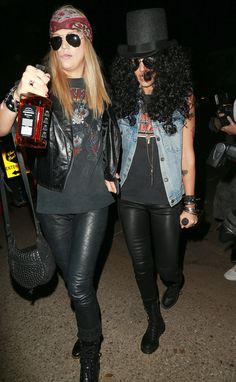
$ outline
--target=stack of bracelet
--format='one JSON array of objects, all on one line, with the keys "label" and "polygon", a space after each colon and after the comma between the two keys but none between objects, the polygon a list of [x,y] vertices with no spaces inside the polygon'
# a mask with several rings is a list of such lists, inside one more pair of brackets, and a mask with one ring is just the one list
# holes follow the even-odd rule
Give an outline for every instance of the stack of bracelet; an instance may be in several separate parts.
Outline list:
[{"label": "stack of bracelet", "polygon": [[184,206],[183,211],[187,212],[194,215],[198,215],[199,212],[197,208],[196,209],[196,204],[197,198],[193,195],[185,195],[183,198],[183,202]]}]

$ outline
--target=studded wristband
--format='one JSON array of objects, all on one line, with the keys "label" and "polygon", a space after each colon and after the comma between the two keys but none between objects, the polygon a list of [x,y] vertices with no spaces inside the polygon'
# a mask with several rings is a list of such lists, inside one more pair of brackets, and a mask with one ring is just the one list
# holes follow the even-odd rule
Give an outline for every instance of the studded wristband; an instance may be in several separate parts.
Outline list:
[{"label": "studded wristband", "polygon": [[15,100],[13,95],[16,88],[16,86],[14,86],[7,94],[4,100],[5,103],[7,108],[11,111],[13,112],[17,112],[19,107],[19,101]]}]

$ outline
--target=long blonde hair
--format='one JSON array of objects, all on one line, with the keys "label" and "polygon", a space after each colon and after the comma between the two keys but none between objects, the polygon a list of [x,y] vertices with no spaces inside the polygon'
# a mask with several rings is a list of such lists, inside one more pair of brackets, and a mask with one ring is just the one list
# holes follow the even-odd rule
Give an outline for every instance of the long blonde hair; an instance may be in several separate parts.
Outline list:
[{"label": "long blonde hair", "polygon": [[[88,106],[92,111],[95,118],[102,114],[104,110],[105,104],[110,104],[111,102],[110,98],[107,92],[100,62],[98,57],[89,39],[84,34],[83,36],[85,43],[84,47],[85,53],[85,63],[83,76],[85,84],[86,101]],[[63,71],[57,58],[56,52],[51,49],[46,58],[47,64],[46,62],[47,69],[51,75],[51,93],[58,98],[64,110],[65,116],[69,119],[71,119],[73,111],[72,98],[70,91],[68,78]],[[83,17],[83,12],[79,11]]]}]

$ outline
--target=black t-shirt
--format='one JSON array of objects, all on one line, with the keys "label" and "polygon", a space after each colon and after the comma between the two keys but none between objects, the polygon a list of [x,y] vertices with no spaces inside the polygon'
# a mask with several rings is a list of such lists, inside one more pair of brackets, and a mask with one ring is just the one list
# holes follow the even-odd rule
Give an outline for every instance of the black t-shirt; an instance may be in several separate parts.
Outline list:
[{"label": "black t-shirt", "polygon": [[147,107],[150,102],[152,96],[143,94],[142,101],[140,106],[142,111],[138,129],[139,129],[136,149],[128,175],[122,187],[120,197],[124,200],[145,204],[169,205],[162,178],[159,159],[158,149],[153,128],[153,124],[147,112]]},{"label": "black t-shirt", "polygon": [[102,139],[101,126],[101,119],[94,119],[91,110],[88,109],[85,102],[84,83],[82,78],[70,80],[71,91],[74,99],[74,110],[71,127],[72,129],[73,145],[74,151],[72,168],[68,176],[65,188],[62,192],[53,191],[49,190],[42,186],[38,186],[37,212],[42,213],[62,214],[65,213],[78,213],[87,212],[91,210],[102,208],[109,205],[114,202],[113,196],[107,189],[105,185],[103,165]]},{"label": "black t-shirt", "polygon": [[[145,204],[149,204],[168,205],[168,202],[161,174],[158,153],[158,148],[154,137],[150,138],[149,145],[147,142],[145,137],[138,137],[137,145],[133,160],[126,180],[121,191],[121,199]],[[151,157],[153,153],[153,182],[151,176],[149,160]]]}]

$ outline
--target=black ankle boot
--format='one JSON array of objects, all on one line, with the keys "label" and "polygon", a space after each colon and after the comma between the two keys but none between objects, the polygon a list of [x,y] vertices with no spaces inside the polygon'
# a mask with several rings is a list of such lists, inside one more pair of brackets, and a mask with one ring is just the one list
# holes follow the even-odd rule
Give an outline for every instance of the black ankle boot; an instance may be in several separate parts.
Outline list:
[{"label": "black ankle boot", "polygon": [[169,309],[174,306],[177,302],[185,281],[184,276],[182,276],[182,281],[179,283],[174,283],[168,286],[162,297],[161,302],[163,308],[165,309]]},{"label": "black ankle boot", "polygon": [[163,308],[168,309],[169,309],[174,306],[177,302],[179,297],[181,287],[177,284],[172,284],[174,285],[169,286],[164,293],[161,301],[162,305]]},{"label": "black ankle boot", "polygon": [[75,343],[73,348],[72,351],[72,357],[76,359],[78,359],[80,356],[81,348],[81,344],[79,338]]},{"label": "black ankle boot", "polygon": [[159,344],[159,339],[162,333],[164,333],[165,329],[165,324],[160,311],[160,306],[157,302],[145,307],[145,309],[148,315],[148,326],[146,331],[142,339],[141,344],[141,348],[142,352],[146,354],[150,354],[152,353],[158,348]]},{"label": "black ankle boot", "polygon": [[99,381],[100,359],[100,341],[96,342],[87,342],[81,341],[80,360],[81,367],[80,374],[80,382],[97,382]]}]

